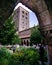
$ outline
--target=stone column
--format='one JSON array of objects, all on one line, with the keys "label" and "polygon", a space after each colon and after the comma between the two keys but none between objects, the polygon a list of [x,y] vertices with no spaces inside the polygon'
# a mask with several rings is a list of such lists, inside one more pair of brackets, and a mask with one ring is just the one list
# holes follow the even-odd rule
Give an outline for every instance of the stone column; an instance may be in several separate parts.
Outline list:
[{"label": "stone column", "polygon": [[52,65],[52,41],[50,46],[49,43],[50,45],[50,38],[52,35],[49,34],[51,34],[50,31],[51,29],[52,31],[52,24],[50,16],[50,14],[44,1],[42,0],[36,0],[38,1],[34,4],[37,6],[38,15],[36,16],[38,16],[39,24],[41,29],[40,29],[42,34],[47,38],[46,40],[48,43],[48,51],[49,55],[48,53],[49,57],[49,65]]},{"label": "stone column", "polygon": [[[49,65],[52,65],[52,42],[50,42],[50,37],[52,37],[51,33],[52,34],[50,31],[52,30],[52,25],[50,16],[48,10],[45,11],[39,14],[40,20],[41,25],[40,23],[41,30],[43,34],[43,36],[44,34],[47,39],[46,40],[48,43],[48,51],[49,55],[48,53],[49,57]],[[51,44],[51,45],[50,46],[50,44]]]},{"label": "stone column", "polygon": [[50,45],[49,47],[48,45],[49,57],[49,65],[52,65],[52,45]]}]

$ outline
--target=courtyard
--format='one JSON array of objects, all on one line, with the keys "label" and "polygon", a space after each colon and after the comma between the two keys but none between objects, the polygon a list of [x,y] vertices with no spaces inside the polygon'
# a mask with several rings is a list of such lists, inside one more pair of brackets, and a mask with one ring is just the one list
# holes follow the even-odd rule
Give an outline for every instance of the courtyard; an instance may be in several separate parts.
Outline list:
[{"label": "courtyard", "polygon": [[[45,65],[47,62],[47,65],[52,65],[52,1],[50,0],[13,0],[15,1],[11,0],[5,0],[4,2],[4,0],[0,2],[0,43],[2,47],[0,47],[0,65],[40,65],[38,64]],[[17,11],[16,9],[15,12],[14,9],[15,7],[18,3],[22,3],[24,5],[29,9],[33,11],[36,16],[38,20],[39,25],[38,23],[37,27],[35,24],[32,28],[29,28],[29,12],[22,8],[23,7],[18,7]],[[17,48],[13,45],[17,44],[19,45],[18,48]],[[31,20],[32,22],[34,18],[34,15]],[[12,46],[12,47],[10,46],[11,44]],[[6,46],[9,45],[8,47]],[[12,12],[14,11],[14,13]],[[30,32],[31,30],[31,34]],[[37,45],[38,43],[38,47]],[[14,16],[11,16],[12,15]]]}]

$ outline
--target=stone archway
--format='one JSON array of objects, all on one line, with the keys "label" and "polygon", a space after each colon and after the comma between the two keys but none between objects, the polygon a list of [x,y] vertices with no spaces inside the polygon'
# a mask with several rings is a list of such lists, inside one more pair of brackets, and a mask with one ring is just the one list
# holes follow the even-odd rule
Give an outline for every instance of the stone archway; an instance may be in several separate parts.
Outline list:
[{"label": "stone archway", "polygon": [[26,41],[24,39],[24,45],[26,45]]},{"label": "stone archway", "polygon": [[27,39],[26,44],[27,42],[27,46],[29,46],[29,41]]},{"label": "stone archway", "polygon": [[23,41],[22,40],[21,45],[23,45]]},{"label": "stone archway", "polygon": [[[2,0],[2,1],[0,1],[0,27],[3,23],[10,16],[15,6],[16,6],[16,4],[18,4],[20,2],[23,3],[26,6],[31,9],[33,12],[35,12],[39,21],[40,28],[41,32],[46,39],[46,42],[51,44],[49,45],[48,48],[49,49],[50,65],[52,65],[52,60],[51,60],[52,59],[52,54],[51,53],[52,53],[52,46],[51,46],[52,42],[50,42],[49,38],[52,37],[52,35],[51,35],[52,33],[50,33],[50,30],[52,30],[52,22],[51,22],[51,18],[52,18],[52,11],[51,11],[51,14],[49,12],[46,4],[45,4],[45,1],[47,2],[47,0]],[[51,15],[51,17],[50,16]],[[47,33],[47,32],[49,32]],[[48,0],[49,1],[49,0]],[[50,1],[51,1],[51,0]],[[51,6],[50,6],[51,7]],[[48,40],[48,41],[47,41]]]}]

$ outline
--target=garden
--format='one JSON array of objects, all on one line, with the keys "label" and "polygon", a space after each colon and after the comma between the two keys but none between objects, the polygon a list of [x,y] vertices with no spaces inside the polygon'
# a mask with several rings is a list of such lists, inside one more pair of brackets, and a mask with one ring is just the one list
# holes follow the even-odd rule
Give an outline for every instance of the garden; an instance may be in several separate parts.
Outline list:
[{"label": "garden", "polygon": [[[35,48],[24,48],[24,47],[17,48],[14,53],[10,53],[7,48],[4,48],[4,47],[0,49],[0,65],[39,65],[39,51],[36,49]],[[45,54],[45,62],[47,59]],[[45,53],[46,54],[46,53]]]}]

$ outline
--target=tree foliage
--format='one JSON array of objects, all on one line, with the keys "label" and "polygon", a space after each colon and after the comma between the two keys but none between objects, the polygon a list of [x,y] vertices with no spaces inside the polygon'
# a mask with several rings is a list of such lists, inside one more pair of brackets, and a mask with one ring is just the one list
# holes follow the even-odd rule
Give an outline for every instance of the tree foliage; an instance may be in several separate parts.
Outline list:
[{"label": "tree foliage", "polygon": [[20,39],[18,35],[16,34],[15,23],[13,21],[13,17],[11,15],[4,23],[2,28],[0,30],[0,43],[4,44],[2,45],[9,44],[20,43],[19,39],[20,41]]},{"label": "tree foliage", "polygon": [[39,30],[38,31],[39,26],[36,26],[32,28],[30,39],[30,44],[33,45],[31,44],[36,44],[39,43],[37,44],[41,43],[41,41],[43,38]]}]

